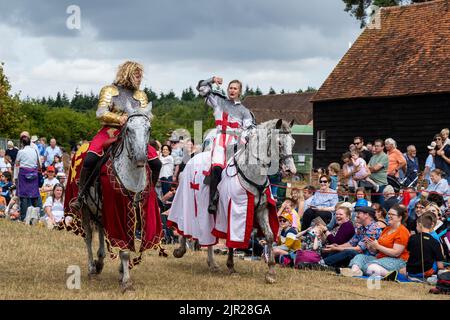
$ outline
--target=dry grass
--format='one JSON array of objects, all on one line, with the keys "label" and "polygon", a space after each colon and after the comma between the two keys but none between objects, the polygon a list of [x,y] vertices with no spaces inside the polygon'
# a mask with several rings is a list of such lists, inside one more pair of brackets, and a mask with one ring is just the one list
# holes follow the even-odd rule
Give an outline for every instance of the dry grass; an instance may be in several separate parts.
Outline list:
[{"label": "dry grass", "polygon": [[[50,231],[45,228],[26,226],[20,223],[11,222],[1,219],[0,226],[2,258],[0,260],[0,299],[162,299],[299,299],[303,300],[314,299],[448,299],[448,296],[436,296],[428,294],[429,286],[418,284],[381,283],[381,290],[369,290],[364,280],[339,277],[326,272],[291,270],[277,267],[278,281],[276,285],[267,285],[264,281],[264,274],[268,267],[259,261],[250,261],[236,260],[236,269],[240,274],[236,276],[226,275],[225,256],[219,256],[218,260],[223,270],[216,274],[209,273],[206,263],[206,252],[188,252],[183,259],[176,259],[170,254],[168,258],[158,257],[156,250],[147,253],[143,262],[131,271],[136,291],[123,294],[119,291],[118,278],[118,260],[105,259],[105,268],[99,280],[88,281],[86,267],[87,260],[84,243],[81,239],[65,231]],[[67,270],[68,265],[77,265],[81,267],[81,290],[70,290],[66,288]],[[174,248],[169,246],[170,253]]]}]

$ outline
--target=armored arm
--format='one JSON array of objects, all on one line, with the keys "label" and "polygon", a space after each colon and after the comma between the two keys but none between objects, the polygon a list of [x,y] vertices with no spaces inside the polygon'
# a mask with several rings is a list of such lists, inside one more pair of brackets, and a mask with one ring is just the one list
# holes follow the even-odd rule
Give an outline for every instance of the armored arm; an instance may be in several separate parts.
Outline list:
[{"label": "armored arm", "polygon": [[120,125],[120,115],[110,111],[113,96],[117,96],[119,94],[118,90],[115,86],[109,85],[111,86],[106,86],[102,88],[100,92],[99,99],[98,107],[96,113],[96,117],[105,125],[111,125],[116,126]]},{"label": "armored arm", "polygon": [[[219,106],[221,100],[226,100],[227,98],[223,92],[220,91],[222,90],[213,89],[212,85],[215,81],[215,77],[206,80],[202,80],[198,82],[197,89],[199,92],[200,96],[205,97],[205,100],[207,104],[213,108],[215,108]],[[219,78],[220,80],[221,82],[221,78]]]}]

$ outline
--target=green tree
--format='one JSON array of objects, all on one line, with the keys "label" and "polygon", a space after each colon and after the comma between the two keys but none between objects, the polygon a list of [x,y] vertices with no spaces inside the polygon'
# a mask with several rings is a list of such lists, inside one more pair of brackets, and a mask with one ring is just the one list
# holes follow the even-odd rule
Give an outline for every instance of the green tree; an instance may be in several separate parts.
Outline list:
[{"label": "green tree", "polygon": [[267,94],[272,95],[276,94],[276,91],[271,87],[270,86],[269,93]]},{"label": "green tree", "polygon": [[262,95],[262,92],[259,87],[257,87],[255,93],[256,96],[258,96]]},{"label": "green tree", "polygon": [[182,101],[193,101],[196,97],[196,96],[191,86],[187,89],[183,90],[181,98]]},{"label": "green tree", "polygon": [[11,86],[7,77],[4,73],[3,63],[0,63],[0,131],[0,135],[7,137],[18,137],[22,129],[22,123],[27,119],[21,111],[20,99],[18,95],[11,96],[10,93]]},{"label": "green tree", "polygon": [[[380,7],[384,7],[395,6],[413,3],[417,3],[431,1],[433,0],[342,0],[345,4],[345,11],[348,12],[357,19],[361,21],[361,29],[367,25],[367,11],[370,6],[373,5]],[[371,12],[368,14],[370,15],[373,13]]]}]

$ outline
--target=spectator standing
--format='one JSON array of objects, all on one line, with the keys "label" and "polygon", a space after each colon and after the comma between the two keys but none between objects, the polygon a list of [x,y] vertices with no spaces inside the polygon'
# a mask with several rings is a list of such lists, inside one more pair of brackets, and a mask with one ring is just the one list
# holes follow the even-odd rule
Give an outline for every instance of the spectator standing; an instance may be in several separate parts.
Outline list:
[{"label": "spectator standing", "polygon": [[448,145],[444,144],[442,135],[435,138],[436,146],[436,155],[434,159],[436,168],[439,169],[445,173],[445,175],[447,182],[450,182],[450,145]]},{"label": "spectator standing", "polygon": [[17,154],[19,150],[17,147],[15,147],[13,142],[12,141],[8,141],[7,144],[7,148],[5,154],[5,155],[10,157],[11,159],[11,163],[14,164],[16,160]]},{"label": "spectator standing", "polygon": [[363,138],[358,136],[354,138],[354,144],[356,148],[357,152],[358,150],[360,155],[363,159],[367,164],[370,160],[372,156],[372,152],[368,150],[369,149],[365,146],[364,145],[364,140]]},{"label": "spectator standing", "polygon": [[32,206],[37,207],[40,195],[39,192],[39,187],[38,168],[40,165],[37,151],[31,144],[31,139],[28,132],[25,131],[20,134],[20,139],[24,147],[23,149],[19,150],[16,160],[16,168],[19,170],[15,170],[15,177],[17,181],[17,194],[20,199],[20,219],[22,222],[25,218],[28,206]]},{"label": "spectator standing", "polygon": [[449,136],[450,132],[449,128],[445,128],[441,130],[440,135],[442,136],[443,140],[443,144],[446,145],[450,145],[450,140]]},{"label": "spectator standing", "polygon": [[[382,139],[377,139],[374,143],[373,155],[369,162],[369,169],[371,173],[370,177],[373,181],[379,185],[378,193],[382,193],[384,189],[387,185],[387,174],[389,163],[388,156],[384,152],[384,143]],[[384,201],[383,197],[379,194],[376,195],[372,195],[371,199],[373,203],[374,202],[380,203],[382,205]]]},{"label": "spectator standing", "polygon": [[183,153],[183,145],[181,144],[180,137],[178,137],[174,132],[170,138],[171,154],[174,164],[173,181],[177,181],[178,174],[180,166],[182,162],[184,154]]},{"label": "spectator standing", "polygon": [[417,179],[419,170],[419,161],[416,155],[417,153],[416,147],[413,145],[409,145],[407,148],[407,153],[403,155],[406,161],[406,170],[403,170],[405,179],[406,180],[402,183],[407,186],[411,184]]},{"label": "spectator standing", "polygon": [[64,173],[64,165],[62,161],[62,157],[58,155],[55,155],[53,163],[50,165],[54,167],[56,174],[60,173]]},{"label": "spectator standing", "polygon": [[159,158],[162,164],[161,171],[160,169],[159,179],[161,182],[162,196],[168,193],[172,184],[174,171],[174,160],[171,154],[172,148],[168,145],[163,145],[161,149],[161,154]]},{"label": "spectator standing", "polygon": [[339,163],[333,162],[328,167],[328,172],[330,176],[331,180],[330,188],[334,190],[337,190],[339,184],[339,180],[338,176],[340,172],[341,168]]},{"label": "spectator standing", "polygon": [[47,141],[45,137],[42,137],[38,140],[40,141],[36,143],[37,146],[39,151],[39,155],[41,156],[45,156],[45,151],[47,147]]},{"label": "spectator standing", "polygon": [[427,158],[425,163],[425,167],[423,172],[424,176],[424,181],[425,179],[429,185],[431,183],[430,176],[430,172],[434,170],[435,168],[434,158],[436,154],[436,142],[434,141],[428,146],[427,147],[429,151],[429,154]]},{"label": "spectator standing", "polygon": [[52,138],[50,141],[50,146],[48,146],[45,150],[44,156],[45,162],[45,167],[47,167],[51,165],[53,163],[55,155],[57,155],[61,157],[62,155],[61,149],[57,146],[56,141],[56,139]]},{"label": "spectator standing", "polygon": [[399,172],[401,169],[406,167],[406,161],[401,152],[397,149],[397,145],[395,140],[391,138],[387,138],[385,141],[385,146],[386,148],[389,161],[388,170],[387,174],[396,178],[399,178]]}]

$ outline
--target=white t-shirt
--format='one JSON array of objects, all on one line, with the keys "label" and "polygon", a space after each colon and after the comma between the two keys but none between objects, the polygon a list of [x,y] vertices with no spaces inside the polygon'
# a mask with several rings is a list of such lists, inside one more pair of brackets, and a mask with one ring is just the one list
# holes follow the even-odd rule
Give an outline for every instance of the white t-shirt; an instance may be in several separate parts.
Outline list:
[{"label": "white t-shirt", "polygon": [[160,172],[159,178],[167,178],[173,176],[174,170],[174,160],[172,156],[170,155],[166,156],[168,157],[163,157],[162,154],[159,158],[162,164],[162,166]]},{"label": "white t-shirt", "polygon": [[10,167],[11,169],[11,165],[10,163],[6,163],[4,157],[0,157],[0,171],[3,172],[9,171]]},{"label": "white t-shirt", "polygon": [[49,178],[44,179],[43,186],[44,187],[49,187],[47,186],[55,187],[53,186],[60,182],[59,181],[56,177],[55,177],[52,179],[47,179]]},{"label": "white t-shirt", "polygon": [[[55,223],[57,223],[61,221],[64,217],[64,205],[61,200],[62,199],[53,201],[53,199],[50,195],[46,200],[43,207],[45,208],[47,207],[51,207],[51,211],[54,217]],[[46,213],[45,219],[48,220],[49,218]]]}]

